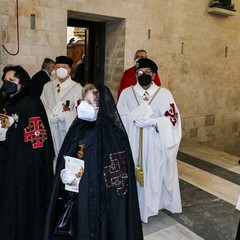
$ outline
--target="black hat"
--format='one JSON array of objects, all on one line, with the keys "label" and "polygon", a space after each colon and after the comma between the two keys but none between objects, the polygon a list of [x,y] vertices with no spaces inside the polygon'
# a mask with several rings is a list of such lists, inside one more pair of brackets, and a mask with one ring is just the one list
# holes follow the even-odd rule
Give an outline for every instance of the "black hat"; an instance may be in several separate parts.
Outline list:
[{"label": "black hat", "polygon": [[56,62],[55,60],[56,64],[60,63],[61,64],[68,64],[70,68],[71,68],[73,64],[73,60],[70,58],[66,56],[60,56],[56,57]]},{"label": "black hat", "polygon": [[141,58],[136,62],[135,69],[135,73],[138,69],[143,68],[149,68],[155,73],[157,72],[158,68],[156,64],[151,59],[145,58]]}]

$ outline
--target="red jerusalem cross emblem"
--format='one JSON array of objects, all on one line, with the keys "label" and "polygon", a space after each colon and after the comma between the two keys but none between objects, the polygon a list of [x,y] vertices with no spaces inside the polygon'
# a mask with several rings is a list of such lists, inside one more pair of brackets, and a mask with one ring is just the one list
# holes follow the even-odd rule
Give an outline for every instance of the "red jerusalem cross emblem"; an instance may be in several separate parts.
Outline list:
[{"label": "red jerusalem cross emblem", "polygon": [[173,125],[175,126],[177,122],[178,116],[178,114],[175,109],[175,106],[172,102],[170,105],[170,109],[167,111],[166,111],[164,115],[167,117],[169,117],[170,120]]},{"label": "red jerusalem cross emblem", "polygon": [[43,142],[47,139],[47,135],[45,127],[40,117],[31,117],[33,118],[29,118],[29,122],[28,126],[24,129],[24,142],[28,142],[29,140],[32,144],[32,147],[35,148],[39,148],[43,147]]}]

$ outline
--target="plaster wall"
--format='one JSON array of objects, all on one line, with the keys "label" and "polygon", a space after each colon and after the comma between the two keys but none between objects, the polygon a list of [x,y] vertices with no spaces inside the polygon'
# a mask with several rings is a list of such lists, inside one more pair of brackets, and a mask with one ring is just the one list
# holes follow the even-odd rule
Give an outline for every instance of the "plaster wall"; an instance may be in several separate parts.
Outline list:
[{"label": "plaster wall", "polygon": [[[236,8],[235,16],[227,17],[208,13],[208,0],[195,1],[179,0],[158,1],[154,0],[89,0],[67,0],[63,1],[57,0],[24,0],[18,1],[19,7],[19,52],[18,52],[16,24],[16,1],[1,0],[1,17],[2,43],[11,54],[7,53],[2,47],[1,62],[1,69],[7,64],[20,64],[26,68],[31,76],[38,71],[44,57],[54,58],[58,55],[66,54],[67,22],[70,10],[98,21],[106,21],[106,47],[105,82],[110,88],[115,98],[123,70],[133,65],[133,57],[136,50],[142,48],[148,50],[148,56],[157,63],[162,84],[172,92],[181,114],[183,131],[183,138],[202,143],[240,156],[240,106],[240,83],[239,71],[240,61],[240,33],[239,29],[240,15],[240,1],[232,1]],[[30,15],[35,14],[36,22],[35,29],[31,29]]]}]

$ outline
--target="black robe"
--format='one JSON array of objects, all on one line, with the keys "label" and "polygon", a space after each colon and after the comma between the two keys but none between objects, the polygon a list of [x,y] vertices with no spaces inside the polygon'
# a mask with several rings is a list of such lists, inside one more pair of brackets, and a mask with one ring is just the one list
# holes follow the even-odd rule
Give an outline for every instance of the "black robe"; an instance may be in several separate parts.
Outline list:
[{"label": "black robe", "polygon": [[48,122],[44,108],[40,100],[31,98],[23,89],[10,99],[1,101],[0,106],[0,114],[6,111],[9,116],[15,115],[15,121],[8,130],[6,136],[6,140],[0,142],[0,149],[1,175],[0,186],[0,238],[6,240],[43,240],[43,227],[46,215],[47,205],[49,201],[50,189],[53,179],[53,158],[54,151]]},{"label": "black robe", "polygon": [[[115,104],[109,90],[105,87],[99,87],[100,95],[99,111],[97,121],[95,122],[89,122],[76,118],[69,130],[66,136],[59,155],[57,162],[56,178],[54,184],[47,217],[44,240],[66,240],[70,239],[79,240],[142,240],[143,238],[138,202],[134,170],[134,165],[127,135],[116,109]],[[76,196],[77,200],[77,205],[74,212],[74,230],[75,232],[73,237],[66,237],[55,234],[54,231],[57,221],[56,217],[59,209],[57,209],[59,196],[66,195],[63,184],[60,178],[60,171],[65,168],[64,155],[78,157],[79,146],[83,146],[83,159],[85,163],[85,169],[79,185],[79,192]],[[115,167],[113,162],[109,157],[112,153],[113,159],[115,155],[120,156]],[[120,158],[124,155],[124,159]],[[114,170],[111,174],[111,170]]]}]

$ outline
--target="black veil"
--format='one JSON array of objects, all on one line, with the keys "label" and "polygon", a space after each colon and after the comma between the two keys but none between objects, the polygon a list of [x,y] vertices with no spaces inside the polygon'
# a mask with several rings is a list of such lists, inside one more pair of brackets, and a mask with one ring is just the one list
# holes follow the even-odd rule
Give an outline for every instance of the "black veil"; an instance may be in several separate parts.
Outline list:
[{"label": "black veil", "polygon": [[[110,91],[106,86],[101,85],[97,87],[99,94],[99,109],[97,121],[91,122],[86,121],[76,118],[74,121],[67,134],[58,157],[57,164],[56,175],[49,209],[46,224],[44,240],[57,239],[96,240],[143,240],[138,202],[133,160],[127,134],[124,127],[117,110],[114,100]],[[72,238],[62,238],[53,234],[53,222],[55,207],[59,192],[63,185],[59,176],[60,172],[64,167],[64,155],[74,156],[78,144],[81,139],[90,139],[90,150],[86,151],[85,170],[84,174],[79,185],[78,202],[78,206],[76,212],[76,235]]]}]

